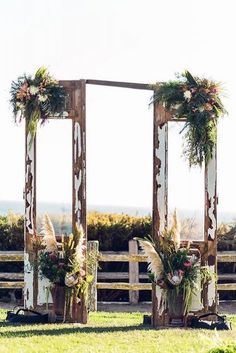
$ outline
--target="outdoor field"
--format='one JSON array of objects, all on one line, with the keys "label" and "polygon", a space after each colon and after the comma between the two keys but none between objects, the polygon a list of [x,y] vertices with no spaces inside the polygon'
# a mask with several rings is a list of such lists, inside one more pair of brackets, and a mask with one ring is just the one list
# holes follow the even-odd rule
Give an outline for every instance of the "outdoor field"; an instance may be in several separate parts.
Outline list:
[{"label": "outdoor field", "polygon": [[[228,316],[233,325],[233,331],[219,331],[171,329],[156,330],[148,326],[142,325],[143,313],[115,313],[99,312],[90,314],[88,325],[71,324],[29,325],[23,325],[15,326],[4,321],[6,313],[2,308],[0,314],[0,352],[3,353],[22,352],[20,353],[73,352],[95,353],[97,352],[110,353],[123,352],[146,353],[185,353],[203,353],[208,352],[212,349],[219,348],[211,352],[218,353],[224,352],[227,353],[236,352],[236,316]],[[219,350],[225,348],[229,346],[228,350]]]}]

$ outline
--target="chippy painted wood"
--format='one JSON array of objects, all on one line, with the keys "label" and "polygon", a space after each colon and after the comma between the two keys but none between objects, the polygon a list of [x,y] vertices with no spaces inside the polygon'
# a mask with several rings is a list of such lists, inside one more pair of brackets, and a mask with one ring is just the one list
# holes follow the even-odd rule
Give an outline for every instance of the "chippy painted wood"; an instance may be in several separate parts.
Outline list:
[{"label": "chippy painted wood", "polygon": [[[72,119],[73,161],[73,169],[72,173],[73,179],[72,204],[72,227],[74,232],[76,227],[82,225],[86,237],[86,150],[85,111],[85,80],[78,81],[59,81],[65,87],[69,95],[67,107],[69,114],[68,118]],[[37,258],[37,252],[33,247],[33,241],[36,236],[36,138],[30,146],[31,136],[26,127],[26,146],[25,159],[26,163],[25,178],[25,237],[24,264],[25,264],[24,275],[25,284],[24,293],[24,299],[25,307],[30,308],[36,307],[46,302],[46,288],[48,284],[45,279],[38,278],[38,274],[35,270],[33,264]],[[85,323],[87,320],[87,310],[83,299],[80,303],[74,301],[73,306],[73,320]]]},{"label": "chippy painted wood", "polygon": [[[154,105],[154,119],[153,152],[153,236],[155,240],[161,231],[167,226],[168,220],[168,121],[172,120],[171,113],[166,111],[162,106]],[[208,265],[211,270],[216,271],[216,239],[217,217],[217,202],[216,179],[217,175],[216,170],[216,148],[213,153],[213,157],[205,167],[205,229],[204,242],[198,244],[197,246],[201,252],[202,256],[202,265]],[[217,293],[214,281],[211,281],[208,286],[205,286],[202,292],[202,298],[204,310],[216,310],[217,301],[216,300]],[[153,322],[154,326],[159,326],[165,322],[165,312],[158,306],[162,301],[161,288],[155,288],[153,291]],[[194,299],[193,307],[197,310],[201,311],[202,307],[200,295]]]},{"label": "chippy painted wood", "polygon": [[[86,202],[86,114],[86,87],[85,80],[81,80],[76,83],[74,94],[74,100],[75,116],[72,121],[73,137],[73,146],[72,150],[73,156],[73,179],[72,183],[73,187],[72,206],[72,228],[74,233],[77,226],[82,226],[85,234],[85,245],[87,245],[87,220],[86,213],[87,209]],[[85,323],[87,322],[87,310],[84,296],[78,304],[74,298],[73,309],[73,315],[74,321]]]},{"label": "chippy painted wood", "polygon": [[160,231],[161,231],[167,226],[168,216],[168,204],[167,200],[168,192],[168,163],[167,159],[168,145],[168,126],[166,121],[167,117],[166,116],[167,114],[163,107],[162,107],[154,103],[154,117],[153,140],[153,237],[154,239],[158,237]]},{"label": "chippy painted wood", "polygon": [[26,121],[25,142],[25,188],[24,192],[25,204],[25,212],[24,235],[24,303],[25,308],[33,308],[37,306],[37,275],[34,270],[35,252],[34,254],[33,242],[36,234],[36,136],[31,144],[30,142],[32,138],[31,134],[28,130]]},{"label": "chippy painted wood", "polygon": [[[167,122],[169,119],[169,115],[162,106],[154,103],[153,137],[153,225],[152,234],[154,239],[157,239],[161,231],[167,226],[168,218],[168,142],[168,127]],[[163,303],[163,291],[157,286],[153,286],[152,291],[152,319],[154,327],[163,325],[165,320],[165,311]]]},{"label": "chippy painted wood", "polygon": [[[205,234],[204,239],[207,246],[207,259],[205,253],[203,256],[203,260],[205,260],[211,271],[216,272],[217,270],[217,262],[216,258],[217,254],[217,238],[216,234],[217,228],[217,167],[217,158],[216,147],[213,152],[213,156],[212,158],[205,167]],[[216,285],[215,281],[211,281],[206,289],[208,293],[203,293],[204,302],[204,306],[205,310],[217,311],[217,292]]]}]

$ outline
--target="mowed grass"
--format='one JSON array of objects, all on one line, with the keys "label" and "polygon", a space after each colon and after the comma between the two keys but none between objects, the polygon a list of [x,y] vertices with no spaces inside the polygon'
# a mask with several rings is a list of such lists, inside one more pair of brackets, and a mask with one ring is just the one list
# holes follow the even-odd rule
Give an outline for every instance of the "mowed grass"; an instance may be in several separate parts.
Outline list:
[{"label": "mowed grass", "polygon": [[[71,353],[79,352],[92,353],[100,352],[107,353],[125,352],[146,353],[158,352],[163,353],[194,352],[207,352],[213,348],[227,346],[236,342],[236,316],[229,317],[233,324],[233,331],[217,331],[173,329],[156,330],[148,326],[142,325],[143,313],[111,313],[99,312],[90,314],[88,325],[72,324],[25,325],[16,326],[10,324],[4,320],[6,314],[4,310],[0,310],[0,352],[3,353],[13,352],[26,353],[66,352]],[[230,352],[236,352],[236,345],[234,350],[230,350]]]}]

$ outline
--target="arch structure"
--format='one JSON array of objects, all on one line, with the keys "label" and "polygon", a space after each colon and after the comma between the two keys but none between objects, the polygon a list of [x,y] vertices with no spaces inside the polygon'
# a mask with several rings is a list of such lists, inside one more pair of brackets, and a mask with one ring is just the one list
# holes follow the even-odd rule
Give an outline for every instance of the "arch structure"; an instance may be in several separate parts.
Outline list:
[{"label": "arch structure", "polygon": [[[153,235],[155,239],[161,231],[167,227],[168,223],[168,126],[170,121],[181,121],[176,119],[160,105],[154,104],[154,118],[153,141]],[[197,248],[201,254],[201,266],[208,266],[210,270],[216,273],[216,258],[217,240],[216,236],[217,224],[217,204],[218,200],[217,196],[216,147],[212,159],[204,167],[204,191],[205,195],[204,216],[204,237],[202,241],[193,241],[191,247]],[[197,293],[193,299],[192,305],[190,309],[193,313],[216,312],[217,308],[217,294],[215,282],[211,281],[209,284],[204,286],[201,292]],[[152,310],[152,320],[155,327],[169,325],[169,321],[168,312],[163,304],[162,291],[157,285],[153,290],[152,301],[153,305]]]},{"label": "arch structure", "polygon": [[[153,94],[153,87],[149,84],[134,83],[94,80],[69,81],[60,81],[60,84],[66,88],[69,98],[67,110],[69,114],[67,118],[72,120],[72,157],[73,161],[72,170],[72,229],[74,230],[77,224],[82,226],[86,235],[86,140],[86,84],[145,90],[150,90]],[[25,144],[25,223],[24,234],[25,244],[24,255],[25,273],[24,304],[26,308],[35,308],[43,306],[47,302],[45,293],[46,281],[39,278],[37,269],[34,265],[37,259],[37,249],[35,249],[36,233],[36,137],[30,146],[31,135],[26,129]],[[174,120],[170,113],[160,106],[154,103],[153,118],[153,235],[155,239],[168,224],[168,122]],[[216,211],[217,205],[216,182],[216,150],[213,157],[205,168],[205,201],[204,240],[194,242],[194,246],[200,250],[202,265],[207,265],[212,270],[216,271],[216,230],[217,220]],[[202,292],[194,300],[192,311],[197,312],[215,311],[217,307],[215,283],[204,287]],[[168,313],[163,307],[161,291],[155,288],[152,294],[152,300],[153,304],[152,315],[154,326],[165,325],[168,320]],[[77,322],[87,322],[87,309],[83,299],[80,303],[75,303],[73,308]]]}]

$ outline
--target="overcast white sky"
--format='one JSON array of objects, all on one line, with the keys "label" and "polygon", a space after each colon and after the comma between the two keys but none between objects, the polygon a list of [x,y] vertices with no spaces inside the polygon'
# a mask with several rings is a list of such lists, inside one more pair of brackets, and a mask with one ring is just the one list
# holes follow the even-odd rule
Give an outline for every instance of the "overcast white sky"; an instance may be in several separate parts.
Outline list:
[{"label": "overcast white sky", "polygon": [[[230,115],[220,122],[219,130],[218,159],[218,183],[220,210],[234,212],[236,195],[235,187],[236,173],[234,153],[236,146],[236,119],[236,89],[235,18],[234,1],[201,0],[197,1],[183,0],[145,0],[82,0],[42,0],[38,1],[26,0],[0,0],[1,63],[0,68],[0,144],[1,162],[0,185],[0,200],[21,200],[24,183],[24,128],[14,126],[9,102],[9,90],[11,82],[23,73],[34,73],[38,67],[45,65],[57,79],[73,79],[88,78],[149,83],[174,79],[174,73],[188,69],[194,74],[211,78],[224,82],[228,98],[224,100]],[[136,91],[97,87],[88,87],[87,98],[88,201],[90,204],[144,206],[151,206],[152,170],[152,109],[148,109],[149,93],[144,91]],[[71,139],[69,122],[55,122],[48,125],[40,130],[38,138],[38,199],[49,201],[71,201]],[[189,172],[187,165],[179,157],[181,144],[177,131],[171,130],[170,204],[179,208],[201,208],[203,200],[203,179],[200,171]]]}]

